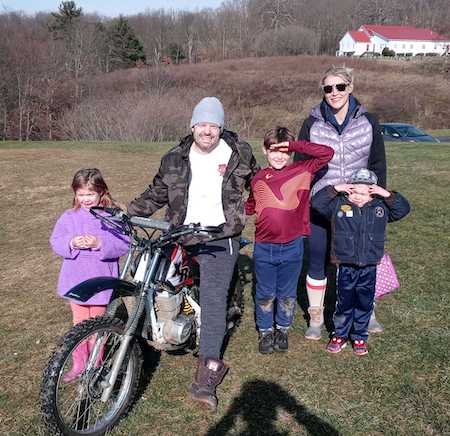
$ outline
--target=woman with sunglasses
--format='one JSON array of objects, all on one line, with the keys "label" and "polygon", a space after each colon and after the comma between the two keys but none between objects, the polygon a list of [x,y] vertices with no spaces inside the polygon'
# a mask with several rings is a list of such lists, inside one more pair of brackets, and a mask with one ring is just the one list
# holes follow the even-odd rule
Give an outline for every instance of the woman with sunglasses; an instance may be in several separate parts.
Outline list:
[{"label": "woman with sunglasses", "polygon": [[[384,141],[376,118],[352,95],[354,83],[352,69],[332,66],[323,74],[320,84],[323,99],[320,104],[313,108],[308,118],[304,121],[299,134],[299,139],[330,146],[334,149],[334,156],[327,166],[316,174],[311,191],[312,196],[327,185],[346,183],[352,173],[361,168],[367,168],[377,175],[380,187],[386,188],[386,163]],[[323,312],[325,292],[327,284],[326,272],[328,244],[330,236],[330,226],[326,219],[312,209],[311,214],[311,234],[309,238],[309,263],[306,283],[309,305],[310,324],[305,334],[306,339],[319,340],[324,322]],[[383,331],[383,327],[378,323],[373,312],[368,331],[374,333]],[[295,160],[306,158],[297,153]]]}]

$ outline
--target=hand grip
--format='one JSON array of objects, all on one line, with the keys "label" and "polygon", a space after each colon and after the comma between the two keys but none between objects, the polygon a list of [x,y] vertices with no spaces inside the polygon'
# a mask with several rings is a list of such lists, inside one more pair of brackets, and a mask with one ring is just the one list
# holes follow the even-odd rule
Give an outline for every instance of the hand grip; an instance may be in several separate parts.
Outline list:
[{"label": "hand grip", "polygon": [[136,225],[145,228],[150,228],[159,230],[163,231],[167,231],[171,228],[171,224],[168,222],[160,220],[155,219],[136,216],[134,216],[130,218],[130,222],[134,225]]}]

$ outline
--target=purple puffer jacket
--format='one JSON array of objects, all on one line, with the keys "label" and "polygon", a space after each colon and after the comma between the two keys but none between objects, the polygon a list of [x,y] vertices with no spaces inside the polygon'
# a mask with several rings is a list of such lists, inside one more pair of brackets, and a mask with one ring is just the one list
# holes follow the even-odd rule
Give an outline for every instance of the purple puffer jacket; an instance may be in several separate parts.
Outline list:
[{"label": "purple puffer jacket", "polygon": [[312,109],[309,118],[305,120],[298,138],[333,147],[334,155],[328,166],[327,171],[323,171],[315,181],[311,191],[311,195],[315,194],[327,185],[334,185],[347,182],[354,171],[363,168],[368,168],[376,173],[379,185],[386,188],[386,160],[384,143],[378,123],[375,117],[366,111],[365,107],[357,102],[357,108],[340,135],[336,129],[331,123],[326,120],[322,112],[320,104]]},{"label": "purple puffer jacket", "polygon": [[[57,221],[50,239],[50,245],[56,254],[63,257],[63,261],[58,281],[58,293],[61,297],[74,286],[88,279],[100,276],[119,277],[119,267],[118,263],[119,257],[127,253],[129,242],[128,237],[120,234],[109,228],[87,210],[81,208],[76,210],[72,209],[65,211]],[[69,244],[73,237],[88,234],[93,235],[101,240],[101,246],[99,250],[90,250],[72,249]],[[108,305],[111,295],[112,289],[100,292],[84,303],[74,302],[85,305]]]}]

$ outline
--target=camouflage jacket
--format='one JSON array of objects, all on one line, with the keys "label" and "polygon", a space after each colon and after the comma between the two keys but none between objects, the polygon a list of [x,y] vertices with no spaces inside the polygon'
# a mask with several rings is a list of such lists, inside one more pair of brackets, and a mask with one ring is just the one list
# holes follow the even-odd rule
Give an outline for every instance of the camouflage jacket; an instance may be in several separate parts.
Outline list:
[{"label": "camouflage jacket", "polygon": [[[144,216],[149,216],[162,207],[167,206],[166,219],[176,226],[183,223],[186,216],[188,200],[188,191],[191,175],[189,156],[190,148],[193,142],[193,136],[189,135],[162,157],[159,170],[149,187],[137,198],[129,204],[128,211],[131,215]],[[223,179],[222,190],[223,209],[226,221],[220,234],[215,235],[215,239],[237,236],[242,232],[245,223],[244,200],[244,189],[249,189],[251,179],[259,168],[248,143],[239,140],[238,135],[225,129],[220,137],[231,147],[232,151]],[[189,241],[189,243],[201,242],[201,238]]]}]

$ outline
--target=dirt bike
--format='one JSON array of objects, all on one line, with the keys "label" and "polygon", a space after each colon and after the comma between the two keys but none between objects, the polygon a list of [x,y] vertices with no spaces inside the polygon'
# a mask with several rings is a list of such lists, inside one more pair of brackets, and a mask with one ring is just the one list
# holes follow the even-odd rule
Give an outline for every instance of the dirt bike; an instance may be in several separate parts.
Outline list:
[{"label": "dirt bike", "polygon": [[[41,393],[41,407],[46,427],[51,435],[100,435],[112,429],[130,410],[137,397],[141,374],[144,346],[149,345],[157,350],[191,352],[197,352],[201,325],[201,297],[199,293],[198,265],[183,245],[183,238],[193,235],[211,236],[221,228],[192,224],[173,227],[165,221],[140,217],[130,217],[120,210],[96,207],[90,210],[100,220],[119,231],[130,236],[130,246],[120,278],[102,277],[94,278],[81,283],[70,290],[65,296],[83,303],[102,290],[113,289],[111,301],[107,308],[106,315],[87,320],[71,328],[63,337],[44,371]],[[236,268],[228,296],[227,325],[228,335],[236,327],[243,313],[243,285]],[[74,351],[86,345],[88,350],[81,375],[73,381],[65,383],[63,378],[74,363]]]}]

